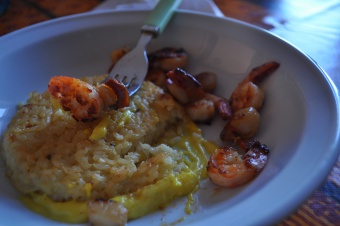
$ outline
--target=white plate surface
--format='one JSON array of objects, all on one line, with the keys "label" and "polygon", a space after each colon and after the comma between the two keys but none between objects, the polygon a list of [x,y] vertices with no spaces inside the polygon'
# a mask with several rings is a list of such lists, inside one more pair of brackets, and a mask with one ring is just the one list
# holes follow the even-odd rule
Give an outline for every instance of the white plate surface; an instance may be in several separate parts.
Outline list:
[{"label": "white plate surface", "polygon": [[[337,91],[327,75],[307,56],[285,41],[265,31],[234,20],[180,11],[175,16],[163,34],[149,45],[149,50],[155,50],[165,46],[184,47],[189,53],[190,61],[187,71],[193,74],[209,70],[217,73],[219,82],[217,93],[222,96],[228,97],[239,81],[253,68],[265,62],[273,60],[278,61],[282,66],[260,86],[266,91],[266,101],[261,113],[262,118],[261,127],[256,136],[272,150],[265,170],[254,180],[241,188],[216,190],[208,181],[202,181],[202,188],[196,195],[198,206],[193,215],[186,215],[184,211],[185,197],[175,201],[166,209],[130,222],[129,225],[157,225],[179,221],[176,225],[192,224],[197,225],[222,225],[225,221],[229,225],[264,225],[276,223],[297,208],[317,187],[325,178],[337,158],[340,149],[339,140],[339,107]],[[110,54],[112,50],[126,46],[133,47],[138,39],[141,25],[147,15],[147,11],[135,11],[131,12],[107,12],[76,15],[46,22],[13,33],[0,38],[0,132],[1,136],[15,111],[16,104],[26,100],[32,90],[45,91],[49,78],[55,75],[83,76],[106,73],[110,63]],[[0,225],[62,225],[61,223],[48,220],[26,209],[18,200],[18,195],[4,175],[3,164],[1,160],[0,187]],[[218,141],[222,124],[217,120],[210,126],[203,126],[203,131],[207,138]]]}]

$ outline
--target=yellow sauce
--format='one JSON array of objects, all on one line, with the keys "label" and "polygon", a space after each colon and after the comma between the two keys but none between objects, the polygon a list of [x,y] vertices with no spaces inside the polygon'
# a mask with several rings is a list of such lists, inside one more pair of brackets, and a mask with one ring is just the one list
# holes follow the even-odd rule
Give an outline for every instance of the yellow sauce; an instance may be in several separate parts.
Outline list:
[{"label": "yellow sauce", "polygon": [[[128,218],[132,219],[140,217],[157,210],[164,208],[173,200],[184,195],[188,195],[188,201],[184,211],[190,214],[192,204],[194,203],[193,194],[199,186],[199,180],[207,176],[206,170],[207,160],[206,153],[211,153],[217,148],[214,144],[205,140],[199,135],[201,131],[192,121],[184,125],[185,131],[180,141],[171,148],[183,150],[184,156],[184,161],[187,167],[180,173],[176,175],[172,174],[167,177],[160,180],[154,184],[142,188],[133,193],[115,197],[111,199],[123,203],[128,210]],[[31,194],[23,197],[22,200],[25,205],[32,210],[54,220],[69,223],[82,223],[87,221],[87,203],[71,201],[63,202],[54,202],[45,195]],[[93,131],[91,137],[98,140],[105,132],[105,127],[107,119],[103,119]],[[91,192],[91,187],[88,185],[88,191]]]},{"label": "yellow sauce", "polygon": [[85,185],[85,189],[87,198],[89,198],[91,194],[92,188],[92,184],[90,183],[86,183]]},{"label": "yellow sauce", "polygon": [[118,126],[123,126],[128,123],[130,122],[131,116],[134,113],[129,110],[126,111],[124,111],[121,117],[118,122]]},{"label": "yellow sauce", "polygon": [[177,197],[182,196],[192,191],[197,185],[200,179],[194,173],[189,170],[188,171],[175,176],[171,175],[159,181],[152,185],[143,188],[131,194],[120,196],[113,198],[113,200],[123,203],[128,210],[128,218],[131,219],[137,218],[143,216],[160,208],[164,208],[170,201]]},{"label": "yellow sauce", "polygon": [[194,193],[196,190],[191,192],[187,195],[187,199],[188,199],[185,207],[185,211],[187,214],[191,214],[192,212],[192,205],[195,203],[194,198]]},{"label": "yellow sauce", "polygon": [[59,221],[67,223],[82,223],[87,222],[87,202],[77,202],[73,201],[61,202],[55,202],[45,195],[31,193],[30,195],[26,195],[20,198],[24,205],[33,211],[53,220]]},{"label": "yellow sauce", "polygon": [[99,123],[94,129],[92,132],[92,133],[89,138],[91,141],[95,141],[101,139],[105,137],[107,133],[107,127],[106,129],[109,120],[109,116],[107,115],[103,117]]}]

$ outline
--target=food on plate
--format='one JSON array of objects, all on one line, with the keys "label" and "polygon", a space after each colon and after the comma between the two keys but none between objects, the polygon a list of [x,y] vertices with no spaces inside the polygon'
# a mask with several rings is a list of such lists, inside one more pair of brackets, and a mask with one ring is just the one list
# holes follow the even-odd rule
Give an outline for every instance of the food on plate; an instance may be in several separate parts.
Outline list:
[{"label": "food on plate", "polygon": [[[254,178],[265,166],[270,150],[258,141],[252,139],[259,126],[260,117],[258,112],[263,103],[264,94],[257,84],[277,68],[279,63],[270,62],[252,70],[237,87],[229,99],[214,94],[217,82],[217,75],[211,72],[204,72],[194,76],[182,69],[187,65],[188,56],[184,49],[165,48],[148,54],[150,65],[146,80],[136,94],[129,98],[125,85],[114,79],[107,79],[106,75],[86,77],[79,79],[66,76],[56,76],[51,78],[46,93],[33,92],[25,104],[21,105],[4,134],[2,155],[5,160],[8,175],[16,189],[23,194],[22,201],[29,208],[52,219],[69,223],[79,223],[89,221],[96,226],[108,222],[124,225],[128,220],[140,217],[164,207],[176,198],[191,194],[197,190],[201,179],[209,177],[212,182],[225,187],[233,187],[241,185]],[[217,115],[227,122],[220,137],[223,141],[233,141],[247,151],[242,158],[232,146],[219,147],[203,138],[201,131],[194,122],[210,122]],[[112,52],[112,66],[116,63],[128,50],[123,49]],[[186,208],[186,212],[190,213],[190,208]]]},{"label": "food on plate", "polygon": [[217,96],[211,93],[216,87],[216,77],[214,73],[203,72],[195,77],[179,68],[176,68],[166,73],[167,78],[165,86],[170,94],[182,104],[188,115],[193,121],[200,122],[210,122],[215,116],[216,111],[222,119],[227,121],[220,135],[221,140],[226,141],[234,141],[237,143],[246,143],[246,145],[242,145],[247,152],[243,157],[231,146],[217,148],[214,153],[210,156],[207,169],[209,178],[214,183],[226,187],[233,187],[242,185],[248,182],[256,176],[265,167],[269,153],[268,147],[258,141],[251,140],[259,128],[260,122],[260,116],[259,111],[264,103],[264,91],[258,86],[261,81],[270,75],[279,67],[279,63],[272,61],[255,68],[243,79],[232,93],[229,100],[225,98]]},{"label": "food on plate", "polygon": [[[33,92],[25,105],[20,107],[9,125],[4,137],[2,154],[6,162],[9,177],[14,185],[21,193],[25,194],[24,203],[37,211],[44,209],[44,214],[55,219],[67,222],[82,222],[87,220],[86,209],[87,201],[99,199],[108,200],[113,199],[123,204],[127,208],[129,219],[136,218],[165,206],[174,198],[189,194],[198,186],[200,179],[206,176],[205,167],[207,163],[206,149],[213,146],[202,138],[201,132],[187,116],[181,106],[168,94],[150,82],[145,82],[137,94],[132,97],[128,107],[102,111],[98,118],[85,122],[75,120],[71,112],[65,111],[55,103],[55,97],[47,92],[41,93]],[[103,80],[105,76],[85,77],[83,81],[94,85]],[[64,204],[58,214],[54,206]],[[73,213],[67,217],[67,212]]]},{"label": "food on plate", "polygon": [[258,86],[261,81],[270,75],[279,68],[280,64],[274,61],[271,61],[252,69],[250,73],[240,82],[236,88],[232,93],[229,100],[233,115],[227,123],[221,132],[220,137],[223,141],[239,139],[248,139],[253,136],[256,132],[259,126],[260,120],[260,116],[259,112],[262,107],[264,100],[265,95],[263,90]]},{"label": "food on plate", "polygon": [[255,68],[243,79],[232,93],[229,101],[230,103],[232,114],[220,134],[221,140],[225,141],[232,140],[239,144],[246,152],[243,157],[237,153],[236,149],[230,146],[219,148],[210,156],[207,169],[209,178],[214,183],[226,187],[233,187],[242,185],[253,179],[265,167],[269,153],[269,148],[265,145],[256,140],[251,140],[259,128],[260,122],[260,116],[259,111],[263,104],[265,95],[258,85],[262,80],[271,74],[279,67],[279,63],[273,61],[264,64]]},{"label": "food on plate", "polygon": [[[227,121],[220,135],[221,140],[226,141],[233,141],[237,143],[248,143],[244,148],[247,152],[243,157],[237,153],[236,149],[230,146],[218,148],[209,158],[209,164],[207,169],[209,178],[214,183],[226,187],[233,187],[241,185],[248,182],[252,179],[264,168],[269,154],[269,150],[266,145],[262,145],[259,141],[252,141],[251,139],[256,133],[260,124],[260,116],[259,112],[263,104],[265,95],[263,90],[258,86],[261,81],[273,73],[279,66],[279,62],[271,61],[252,69],[250,73],[243,79],[232,93],[230,99],[219,97],[211,93],[215,88],[216,81],[213,73],[202,73],[198,76],[194,77],[180,69],[175,69],[168,72],[167,86],[168,90],[179,102],[183,104],[189,117],[196,122],[210,122],[214,117],[216,111],[222,119]],[[209,87],[204,89],[204,86]]]},{"label": "food on plate", "polygon": [[187,113],[191,118],[193,120],[197,122],[208,122],[212,120],[216,112],[224,119],[228,119],[231,115],[231,110],[230,105],[227,99],[214,95],[210,93],[205,90],[201,83],[206,81],[209,83],[211,78],[210,76],[201,77],[201,82],[198,81],[195,77],[181,69],[177,68],[172,70],[167,73],[166,87],[169,93],[177,99],[184,107]]}]

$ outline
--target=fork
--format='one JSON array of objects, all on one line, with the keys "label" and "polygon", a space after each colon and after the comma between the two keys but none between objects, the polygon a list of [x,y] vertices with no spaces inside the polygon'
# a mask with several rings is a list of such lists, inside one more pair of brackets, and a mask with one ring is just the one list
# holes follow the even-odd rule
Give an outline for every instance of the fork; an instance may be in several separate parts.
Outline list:
[{"label": "fork", "polygon": [[147,18],[144,24],[141,29],[142,34],[135,48],[120,59],[111,71],[108,76],[104,81],[105,82],[108,78],[113,78],[119,81],[125,85],[128,91],[130,96],[136,93],[141,86],[146,76],[148,69],[148,60],[146,51],[146,47],[152,38],[156,38],[165,28],[172,16],[174,12],[177,8],[181,2],[181,0],[160,0],[151,13]]}]

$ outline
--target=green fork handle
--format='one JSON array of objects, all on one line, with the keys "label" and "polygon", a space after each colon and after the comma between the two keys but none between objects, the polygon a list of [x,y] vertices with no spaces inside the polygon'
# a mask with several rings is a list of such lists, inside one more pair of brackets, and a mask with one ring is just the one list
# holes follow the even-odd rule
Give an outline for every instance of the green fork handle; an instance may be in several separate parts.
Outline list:
[{"label": "green fork handle", "polygon": [[[154,35],[156,36],[161,33],[162,33],[172,16],[175,11],[178,7],[182,1],[183,0],[160,0],[146,20],[145,22],[145,26],[148,27],[155,27],[156,30]],[[142,31],[144,30],[142,27]]]}]

